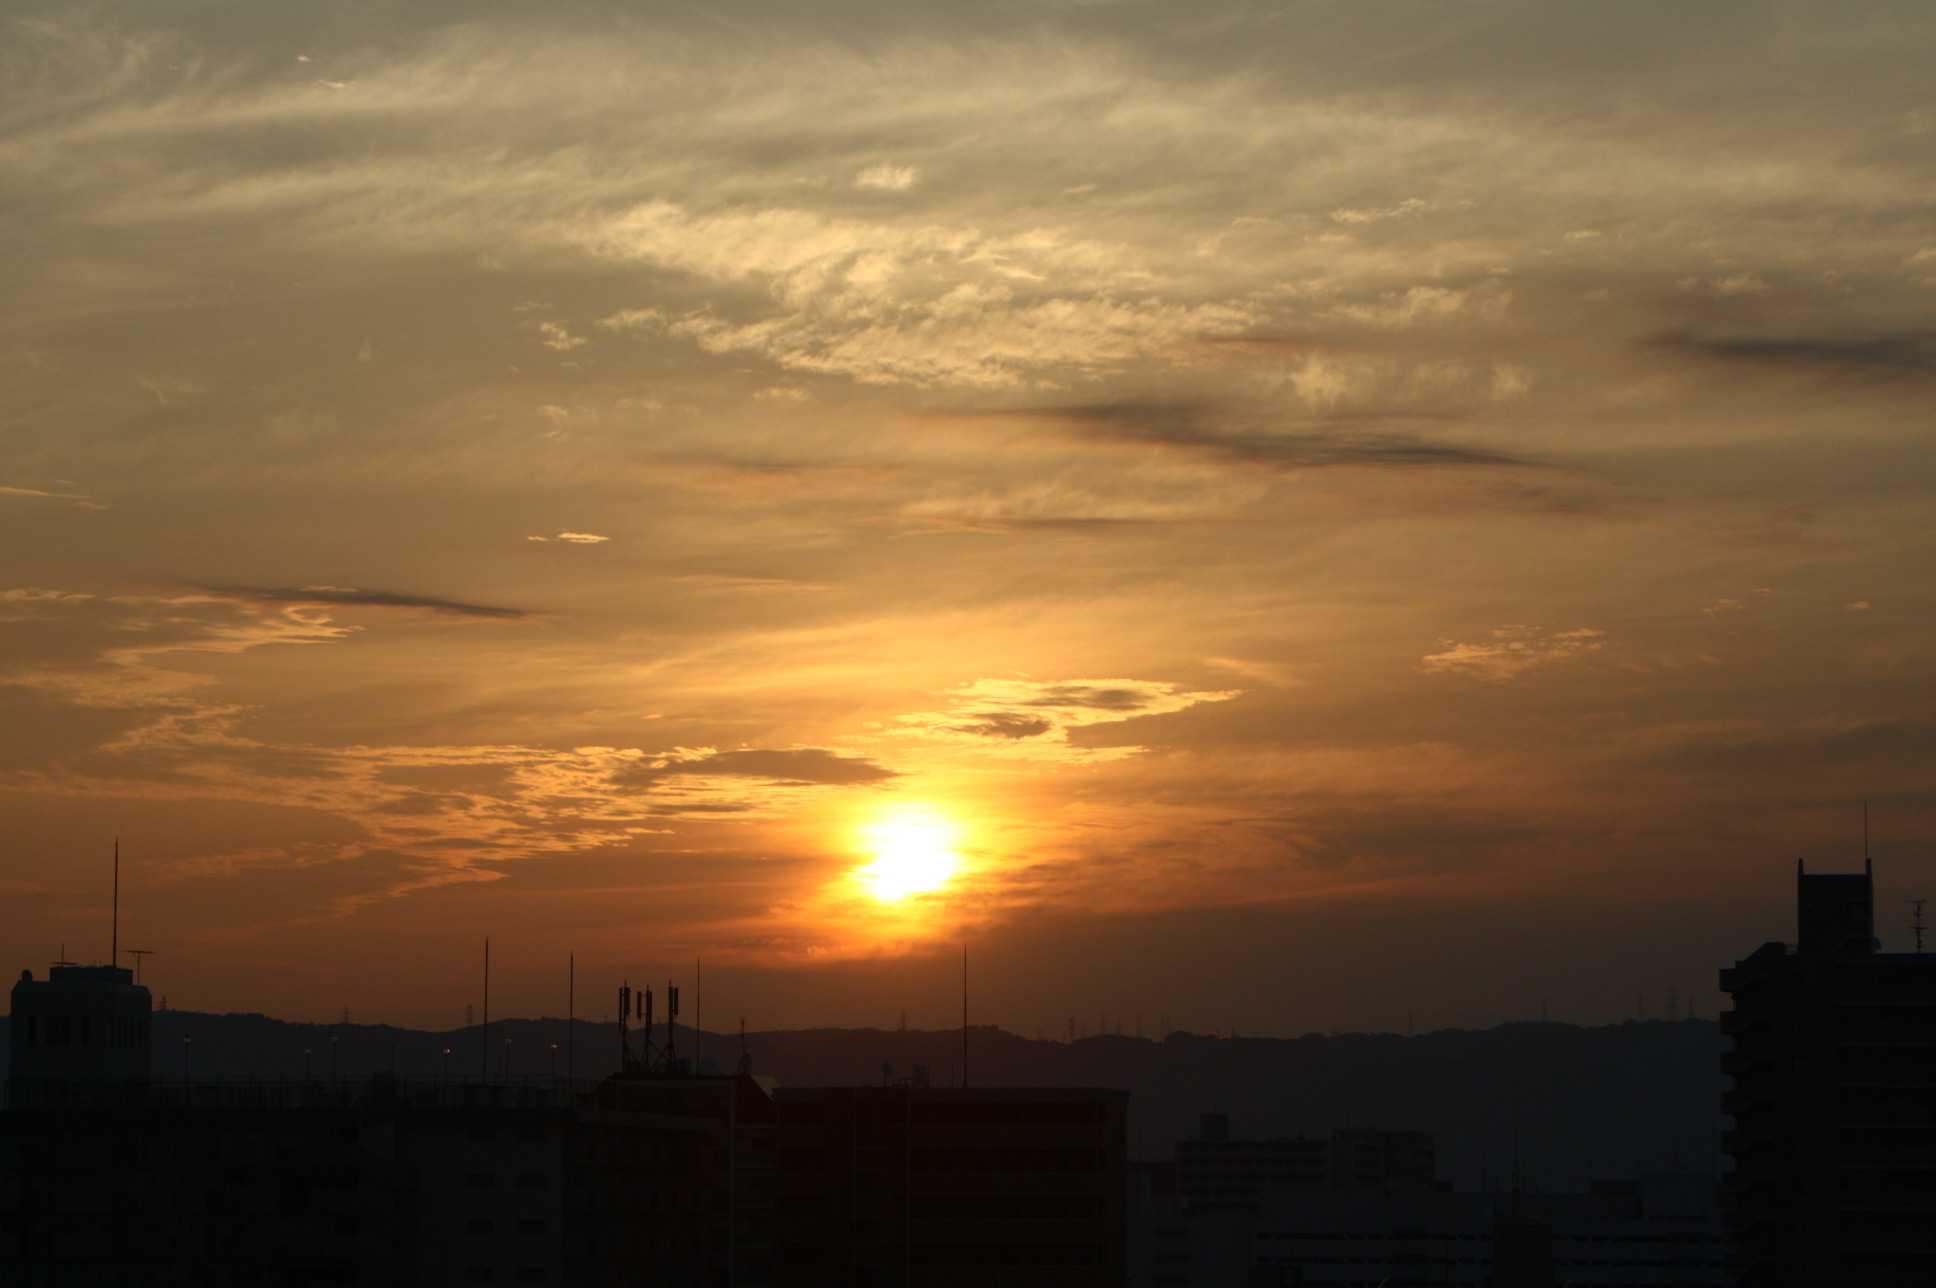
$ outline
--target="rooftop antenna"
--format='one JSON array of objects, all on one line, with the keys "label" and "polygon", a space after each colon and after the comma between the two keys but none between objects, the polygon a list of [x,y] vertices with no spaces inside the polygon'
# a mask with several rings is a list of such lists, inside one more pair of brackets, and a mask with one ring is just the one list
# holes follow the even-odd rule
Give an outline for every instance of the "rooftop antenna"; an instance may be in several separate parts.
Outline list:
[{"label": "rooftop antenna", "polygon": [[1869,839],[1869,810],[1868,803],[1865,799],[1862,803],[1863,831],[1863,853],[1865,865],[1865,874],[1872,874]]},{"label": "rooftop antenna", "polygon": [[135,960],[134,975],[134,983],[139,986],[141,975],[141,959],[148,955],[154,955],[154,950],[132,948],[128,951]]},{"label": "rooftop antenna", "polygon": [[698,1075],[701,1071],[703,1047],[703,982],[700,959],[696,954],[695,961],[695,1005],[694,1036],[695,1051],[694,1060],[694,1073]]},{"label": "rooftop antenna", "polygon": [[119,870],[119,845],[117,836],[114,841],[113,864],[112,928],[111,933],[111,966],[118,967],[118,902]]},{"label": "rooftop antenna", "polygon": [[962,947],[962,1086],[965,1090],[969,1086],[968,1075],[968,1050],[969,1038],[968,1015],[968,951],[965,941]]},{"label": "rooftop antenna", "polygon": [[481,1081],[489,1082],[489,992],[490,970],[490,941],[487,935],[484,940],[484,967],[481,1048]]},{"label": "rooftop antenna", "polygon": [[668,980],[667,991],[667,1021],[668,1027],[666,1053],[666,1074],[676,1074],[676,1020],[679,1010],[678,988]]},{"label": "rooftop antenna", "polygon": [[566,1035],[567,1063],[567,1086],[571,1086],[575,1070],[574,1065],[575,1045],[573,1040],[575,1035],[575,953],[568,955],[568,1019]]},{"label": "rooftop antenna", "polygon": [[621,1049],[621,1071],[628,1071],[632,1063],[628,1032],[628,1024],[632,1007],[632,996],[628,981],[621,984],[618,994],[619,1030]]},{"label": "rooftop antenna", "polygon": [[1915,946],[1915,951],[1919,956],[1924,950],[1924,935],[1927,928],[1924,917],[1925,898],[1918,898],[1910,901],[1913,909],[1912,930]]}]

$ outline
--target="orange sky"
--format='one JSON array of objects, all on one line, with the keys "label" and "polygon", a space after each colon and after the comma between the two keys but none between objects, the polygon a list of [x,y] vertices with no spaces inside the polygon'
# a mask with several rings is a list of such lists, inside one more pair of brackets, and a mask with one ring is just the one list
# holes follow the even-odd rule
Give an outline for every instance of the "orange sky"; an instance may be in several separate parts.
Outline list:
[{"label": "orange sky", "polygon": [[[1566,13],[1531,1],[1487,6],[858,5],[710,7],[704,17],[607,6],[27,5],[0,22],[0,782],[0,938],[23,966],[104,954],[108,852],[124,839],[123,942],[158,950],[143,971],[178,1006],[449,1025],[475,1000],[479,942],[496,944],[495,1010],[559,1012],[568,950],[589,998],[706,960],[719,1024],[952,1023],[955,944],[979,945],[981,1014],[1025,1032],[1135,1020],[1278,1032],[1556,1016],[1618,1019],[1642,996],[1711,999],[1716,966],[1788,931],[1789,865],[1859,859],[1859,801],[1874,802],[1884,940],[1902,940],[1907,898],[1936,882],[1931,628],[1936,154],[1927,7],[1621,6]],[[861,880],[883,821],[913,812],[946,833],[932,888],[886,905]]]}]

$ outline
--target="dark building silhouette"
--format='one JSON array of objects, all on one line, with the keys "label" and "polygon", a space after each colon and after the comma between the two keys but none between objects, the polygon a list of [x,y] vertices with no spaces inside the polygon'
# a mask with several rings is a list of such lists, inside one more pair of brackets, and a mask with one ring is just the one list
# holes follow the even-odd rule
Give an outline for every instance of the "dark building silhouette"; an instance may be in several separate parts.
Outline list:
[{"label": "dark building silhouette", "polygon": [[25,969],[11,990],[9,1038],[9,1078],[12,1088],[47,1081],[127,1082],[147,1079],[151,1060],[151,997],[148,989],[133,982],[132,972],[124,967],[54,964],[47,980],[37,980]]},{"label": "dark building silhouette", "polygon": [[1734,1165],[1727,1184],[1728,1216],[1736,1263],[1744,1288],[1801,1284],[1936,1285],[1936,956],[1882,953],[1874,934],[1872,874],[1808,874],[1797,864],[1798,942],[1767,944],[1720,974],[1721,988],[1733,997],[1733,1009],[1722,1016],[1722,1031],[1733,1041],[1722,1068],[1733,1080],[1723,1105],[1732,1122],[1723,1138]]},{"label": "dark building silhouette", "polygon": [[722,1286],[772,1284],[773,1121],[772,1100],[757,1079],[741,1077],[612,1078],[580,1090],[557,1085],[402,1083],[384,1076],[360,1084],[191,1081],[115,1085],[44,1081],[0,1118],[0,1282],[11,1285],[409,1285],[520,1284]]},{"label": "dark building silhouette", "polygon": [[1430,1133],[1369,1128],[1341,1128],[1326,1138],[1231,1139],[1226,1114],[1202,1114],[1199,1139],[1178,1141],[1175,1152],[1176,1189],[1182,1202],[1199,1209],[1215,1204],[1253,1204],[1266,1193],[1316,1192],[1325,1190],[1433,1188],[1436,1184],[1435,1145]]},{"label": "dark building silhouette", "polygon": [[1673,1175],[1594,1183],[1585,1193],[1456,1193],[1436,1178],[1434,1141],[1426,1132],[1344,1128],[1323,1139],[1232,1140],[1224,1114],[1206,1114],[1200,1140],[1178,1142],[1174,1162],[1132,1163],[1129,1176],[1129,1283],[1137,1288],[1422,1288],[1466,1284],[1474,1288],[1555,1288],[1559,1285],[1723,1285],[1726,1269],[1713,1177]]},{"label": "dark building silhouette", "polygon": [[1124,1283],[1126,1093],[1092,1088],[1000,1088],[937,1089],[912,1086],[784,1088],[777,1092],[780,1158],[777,1281],[791,1286],[908,1285],[936,1288],[973,1285],[1114,1286]]}]

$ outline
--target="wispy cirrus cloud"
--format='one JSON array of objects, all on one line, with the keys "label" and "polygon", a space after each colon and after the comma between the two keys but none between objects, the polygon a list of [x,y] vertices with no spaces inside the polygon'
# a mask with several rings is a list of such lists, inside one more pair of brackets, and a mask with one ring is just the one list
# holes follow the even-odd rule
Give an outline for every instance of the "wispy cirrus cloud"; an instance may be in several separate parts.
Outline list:
[{"label": "wispy cirrus cloud", "polygon": [[564,530],[551,535],[530,535],[526,537],[527,542],[542,543],[560,543],[578,545],[592,545],[608,543],[612,538],[605,535],[581,531]]},{"label": "wispy cirrus cloud", "polygon": [[1420,666],[1428,672],[1461,675],[1493,682],[1506,682],[1533,671],[1598,652],[1605,646],[1606,631],[1587,627],[1549,633],[1527,625],[1506,625],[1494,629],[1487,640],[1475,642],[1440,641],[1440,651],[1422,657]]},{"label": "wispy cirrus cloud", "polygon": [[108,508],[84,493],[68,490],[53,490],[10,485],[0,485],[0,499],[14,498],[26,501],[47,501],[65,503],[82,509],[103,510]]},{"label": "wispy cirrus cloud", "polygon": [[211,586],[201,588],[210,594],[271,603],[329,605],[345,607],[416,609],[443,615],[490,620],[513,621],[526,619],[530,614],[520,609],[403,592],[322,585],[290,587],[244,586]]},{"label": "wispy cirrus cloud", "polygon": [[942,708],[898,716],[890,733],[1022,757],[1073,761],[1118,759],[1147,750],[1139,745],[1116,745],[1105,748],[1087,748],[1071,742],[1071,734],[1087,728],[1177,713],[1202,704],[1222,702],[1238,697],[1242,690],[1190,690],[1169,682],[1122,679],[1081,679],[1055,682],[985,677],[949,691]]}]

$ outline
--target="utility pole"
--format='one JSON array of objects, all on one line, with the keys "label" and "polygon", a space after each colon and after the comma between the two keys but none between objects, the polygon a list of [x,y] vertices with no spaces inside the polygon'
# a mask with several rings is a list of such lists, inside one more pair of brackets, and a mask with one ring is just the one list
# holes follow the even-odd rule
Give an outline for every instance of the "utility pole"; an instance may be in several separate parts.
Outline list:
[{"label": "utility pole", "polygon": [[969,1030],[968,1025],[968,951],[965,941],[962,948],[962,1086],[965,1090],[969,1086],[968,1059]]},{"label": "utility pole", "polygon": [[1911,927],[1914,938],[1915,952],[1920,956],[1924,950],[1924,936],[1927,928],[1924,917],[1924,909],[1927,899],[1918,898],[1911,901],[1913,912],[1913,918]]},{"label": "utility pole", "polygon": [[490,941],[488,935],[484,941],[484,964],[482,1030],[480,1037],[481,1080],[487,1084],[490,1080],[488,1035],[489,1031]]}]

